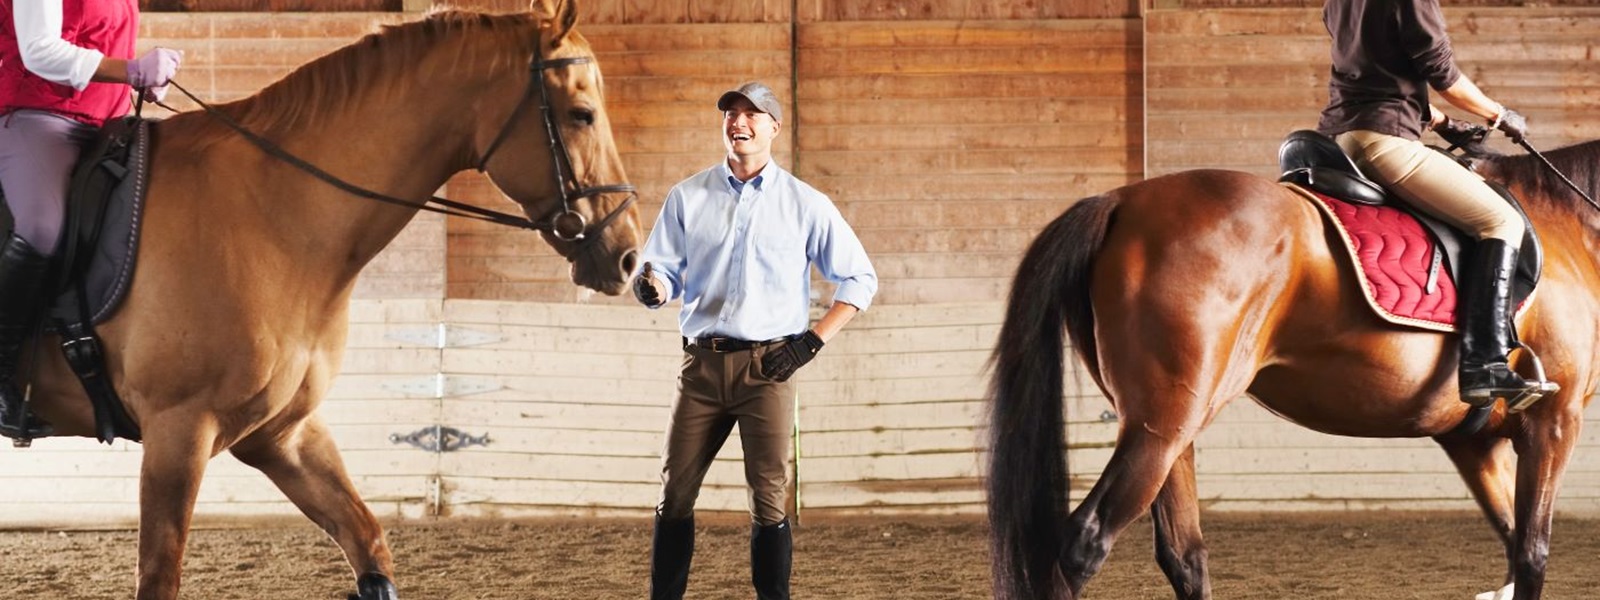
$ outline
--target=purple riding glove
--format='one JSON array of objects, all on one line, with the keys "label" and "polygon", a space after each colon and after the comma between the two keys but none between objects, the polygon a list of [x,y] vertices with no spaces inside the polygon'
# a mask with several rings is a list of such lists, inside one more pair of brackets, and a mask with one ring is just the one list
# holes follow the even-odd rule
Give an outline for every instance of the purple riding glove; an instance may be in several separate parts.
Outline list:
[{"label": "purple riding glove", "polygon": [[168,84],[177,71],[182,59],[182,53],[176,50],[158,47],[147,52],[142,56],[127,63],[128,83],[143,94],[146,100],[161,100],[165,95]]}]

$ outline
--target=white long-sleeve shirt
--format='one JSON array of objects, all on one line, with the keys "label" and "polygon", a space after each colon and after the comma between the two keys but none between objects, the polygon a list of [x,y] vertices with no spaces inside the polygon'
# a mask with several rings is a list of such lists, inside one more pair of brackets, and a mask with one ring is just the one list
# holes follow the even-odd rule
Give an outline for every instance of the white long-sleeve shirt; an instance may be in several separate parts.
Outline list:
[{"label": "white long-sleeve shirt", "polygon": [[86,89],[104,57],[101,52],[76,46],[63,39],[63,0],[14,0],[12,17],[17,37],[22,63],[28,71],[46,80],[80,90]]}]

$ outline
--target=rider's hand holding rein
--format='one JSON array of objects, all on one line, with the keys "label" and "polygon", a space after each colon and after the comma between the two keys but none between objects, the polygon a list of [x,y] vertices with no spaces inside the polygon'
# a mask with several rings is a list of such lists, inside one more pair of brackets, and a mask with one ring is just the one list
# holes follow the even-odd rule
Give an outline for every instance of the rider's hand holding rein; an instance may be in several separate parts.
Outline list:
[{"label": "rider's hand holding rein", "polygon": [[160,101],[164,98],[170,83],[182,62],[182,51],[157,46],[134,60],[125,60],[108,57],[104,58],[95,73],[94,80],[112,82],[127,83],[141,93],[145,101]]},{"label": "rider's hand holding rein", "polygon": [[1527,123],[1525,117],[1516,111],[1504,107],[1492,122],[1489,127],[1502,131],[1515,143],[1521,144],[1527,133]]}]

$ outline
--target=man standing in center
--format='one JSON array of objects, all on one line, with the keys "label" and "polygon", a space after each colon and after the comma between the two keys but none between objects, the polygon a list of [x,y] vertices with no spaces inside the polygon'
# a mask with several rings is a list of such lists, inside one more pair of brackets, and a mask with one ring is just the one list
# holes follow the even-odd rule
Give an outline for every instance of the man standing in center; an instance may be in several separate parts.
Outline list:
[{"label": "man standing in center", "polygon": [[[789,379],[860,311],[867,309],[877,289],[877,277],[860,241],[828,197],[793,176],[772,161],[772,145],[781,130],[782,110],[776,95],[765,85],[751,81],[719,98],[726,160],[677,184],[669,193],[645,247],[633,290],[638,301],[654,309],[681,295],[684,303],[679,318],[685,356],[662,457],[662,494],[657,507],[651,561],[651,599],[681,599],[686,590],[694,544],[693,510],[703,479],[734,425],[739,425],[752,517],[751,550],[752,583],[760,600],[788,600],[792,542],[785,506],[796,393]],[[810,267],[813,263],[825,278],[838,284],[831,307],[813,327],[809,325]]]}]

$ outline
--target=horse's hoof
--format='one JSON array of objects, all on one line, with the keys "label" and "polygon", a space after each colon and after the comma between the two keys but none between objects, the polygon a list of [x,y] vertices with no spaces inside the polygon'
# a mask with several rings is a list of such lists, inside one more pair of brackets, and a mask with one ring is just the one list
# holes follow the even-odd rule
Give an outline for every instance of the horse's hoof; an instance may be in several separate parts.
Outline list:
[{"label": "horse's hoof", "polygon": [[398,596],[396,587],[384,574],[369,571],[358,579],[357,594],[348,595],[348,600],[397,600]]}]

